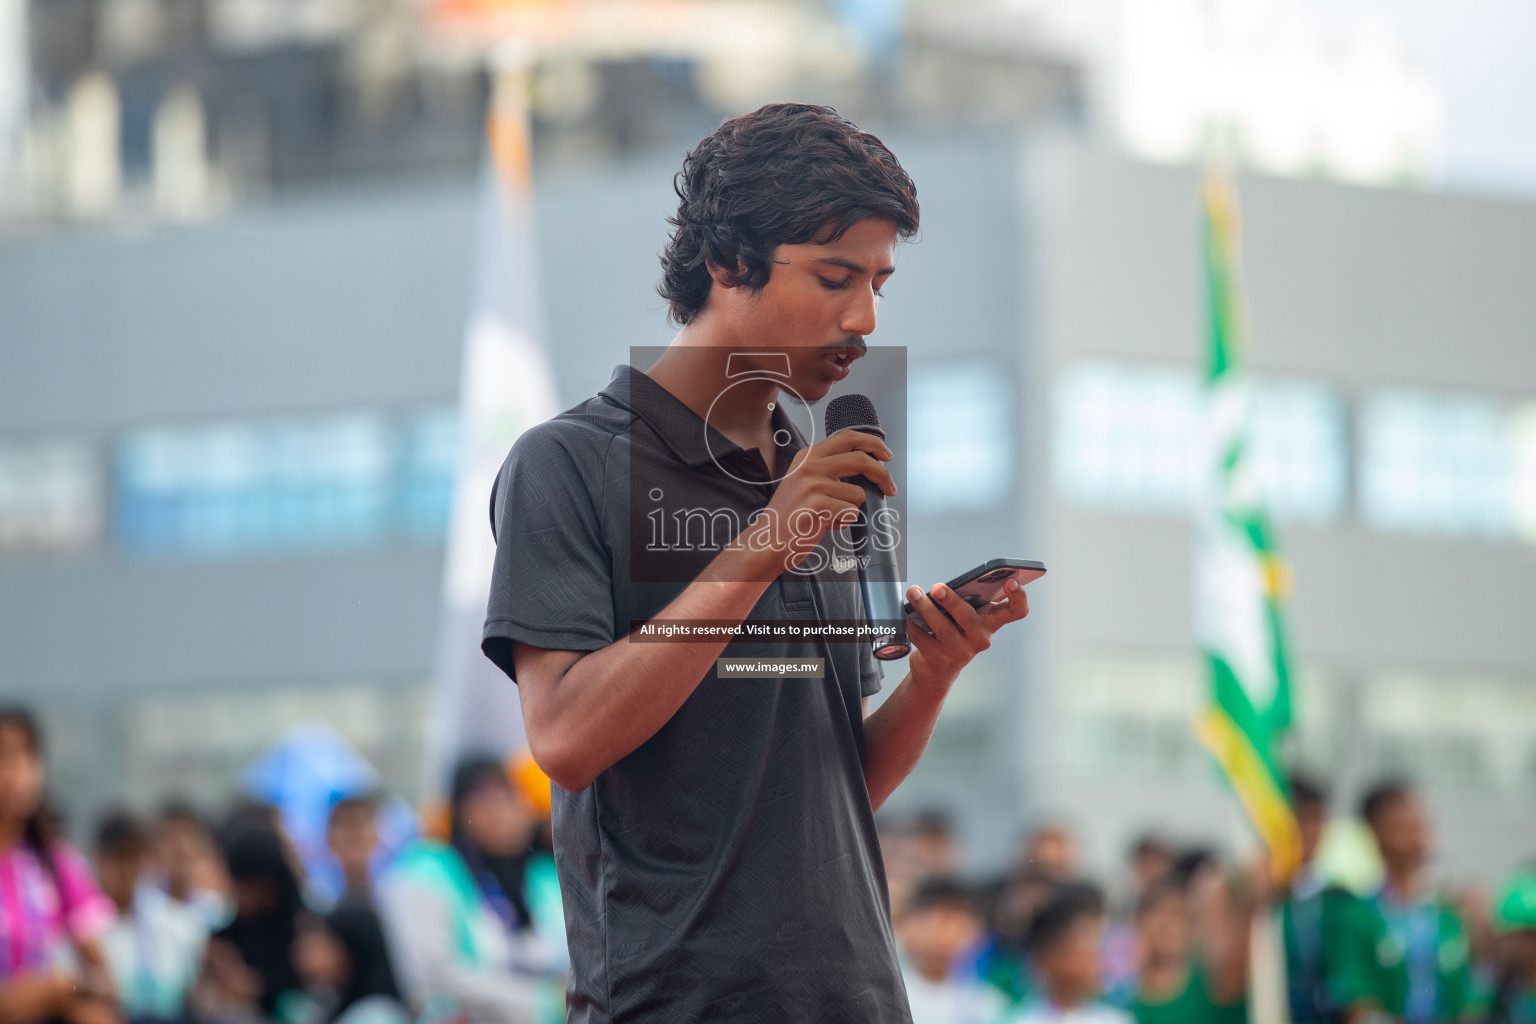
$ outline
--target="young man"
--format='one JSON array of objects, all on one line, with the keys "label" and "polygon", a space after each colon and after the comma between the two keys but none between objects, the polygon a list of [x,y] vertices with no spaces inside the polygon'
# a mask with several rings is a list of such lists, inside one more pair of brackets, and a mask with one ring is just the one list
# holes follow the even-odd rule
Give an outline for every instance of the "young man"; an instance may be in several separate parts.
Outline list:
[{"label": "young man", "polygon": [[135,818],[123,811],[107,815],[98,826],[95,851],[97,871],[103,890],[115,905],[118,917],[102,937],[102,948],[115,982],[120,1006],[128,1018],[135,1021],[178,1020],[183,1017],[184,1005],[199,968],[208,937],[207,923],[199,912],[146,882],[152,849],[149,835]]},{"label": "young man", "polygon": [[176,903],[190,907],[198,913],[210,931],[224,926],[233,912],[229,895],[229,882],[207,826],[190,804],[174,799],[161,809],[153,834],[154,855],[159,887]]},{"label": "young man", "polygon": [[328,818],[327,843],[339,869],[338,888],[332,895],[332,903],[348,900],[373,903],[373,858],[379,844],[378,818],[378,800],[371,793],[343,797],[333,805]]},{"label": "young man", "polygon": [[902,959],[903,973],[914,1024],[997,1024],[1005,1017],[1009,1003],[1001,992],[978,977],[975,957],[985,933],[982,915],[970,893],[957,879],[947,876],[928,876],[919,881],[902,912],[896,930]]},{"label": "young man", "polygon": [[1371,788],[1362,801],[1361,815],[1376,839],[1386,878],[1375,896],[1361,904],[1363,912],[1356,914],[1347,944],[1344,987],[1350,996],[1351,1020],[1371,1019],[1382,1011],[1404,1024],[1449,1024],[1460,1020],[1469,1003],[1472,968],[1469,936],[1455,904],[1435,892],[1426,876],[1431,846],[1429,822],[1417,792],[1405,782],[1389,779]]},{"label": "young man", "polygon": [[1135,914],[1136,946],[1136,975],[1129,1005],[1137,1024],[1223,1024],[1248,1020],[1242,992],[1222,991],[1194,951],[1189,932],[1190,918],[1183,891],[1174,880],[1166,878],[1152,883],[1141,895]]},{"label": "young man", "polygon": [[[1430,822],[1417,792],[1403,780],[1386,780],[1372,787],[1361,802],[1361,815],[1375,837],[1386,879],[1369,903],[1375,910],[1352,942],[1359,977],[1376,979],[1375,1004],[1404,1024],[1449,1024],[1460,1019],[1467,1006],[1471,983],[1471,942],[1454,902],[1434,890],[1425,870],[1430,862]],[[1367,989],[1363,980],[1355,989]]]},{"label": "young man", "polygon": [[[867,708],[882,679],[868,645],[788,638],[654,642],[636,628],[651,621],[727,623],[864,617],[852,571],[798,569],[814,551],[826,556],[833,519],[856,511],[864,491],[841,479],[862,475],[890,496],[889,450],[876,435],[848,429],[808,447],[784,401],[820,402],[849,372],[875,328],[879,289],[894,271],[894,246],[919,226],[915,187],[889,149],[826,107],[778,103],[724,123],[689,154],[675,183],[680,199],[660,290],[682,330],[647,371],[622,365],[600,395],[521,435],[500,472],[491,502],[498,545],[483,650],[517,682],[532,755],[554,782],[553,828],[570,945],[569,1019],[576,1024],[623,1022],[838,1020],[898,1024],[911,1020],[899,973],[873,813],[918,761],[954,678],[999,628],[1028,612],[1022,589],[981,614],[941,586],[907,594],[934,632],[913,630],[909,672],[877,713]],[[655,556],[647,549],[646,499],[740,525],[736,536]],[[822,659],[822,678],[721,679],[715,659],[731,657]]]},{"label": "young man", "polygon": [[1489,1024],[1536,1024],[1536,866],[1528,866],[1506,881],[1495,904],[1494,923],[1498,938],[1497,967],[1485,983],[1486,991],[1480,995],[1480,1015],[1474,1018]]},{"label": "young man", "polygon": [[1030,962],[1040,988],[1019,1019],[1019,1024],[1133,1024],[1131,1016],[1123,1010],[1103,1003],[1100,958],[1104,913],[1103,897],[1095,887],[1080,882],[1060,884],[1032,921],[1025,940]]},{"label": "young man", "polygon": [[1357,897],[1339,886],[1327,884],[1318,875],[1314,862],[1328,818],[1328,796],[1321,784],[1301,775],[1292,775],[1290,786],[1301,838],[1301,864],[1280,902],[1291,1024],[1327,1024],[1364,1019],[1369,1016],[1368,993],[1351,989],[1356,983],[1342,971],[1351,922],[1364,911]]}]

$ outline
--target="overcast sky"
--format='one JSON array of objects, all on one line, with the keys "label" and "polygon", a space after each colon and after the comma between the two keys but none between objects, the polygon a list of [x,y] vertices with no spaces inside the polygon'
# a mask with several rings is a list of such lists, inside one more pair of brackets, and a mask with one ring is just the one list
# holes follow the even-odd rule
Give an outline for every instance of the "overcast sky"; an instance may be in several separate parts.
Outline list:
[{"label": "overcast sky", "polygon": [[1375,18],[1389,25],[1441,85],[1446,104],[1447,187],[1458,191],[1491,192],[1536,198],[1536,0],[1304,0],[1329,23],[1347,28],[1362,18]]}]

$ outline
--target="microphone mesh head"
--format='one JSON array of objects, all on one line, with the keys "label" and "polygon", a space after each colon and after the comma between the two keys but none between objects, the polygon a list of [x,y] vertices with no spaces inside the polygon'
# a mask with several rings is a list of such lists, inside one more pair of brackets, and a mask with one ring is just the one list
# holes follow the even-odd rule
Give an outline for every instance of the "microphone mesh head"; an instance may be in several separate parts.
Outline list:
[{"label": "microphone mesh head", "polygon": [[885,434],[880,426],[878,414],[872,401],[863,394],[844,394],[833,399],[827,406],[825,417],[825,425],[827,437],[843,429],[855,429],[874,434],[884,440]]}]

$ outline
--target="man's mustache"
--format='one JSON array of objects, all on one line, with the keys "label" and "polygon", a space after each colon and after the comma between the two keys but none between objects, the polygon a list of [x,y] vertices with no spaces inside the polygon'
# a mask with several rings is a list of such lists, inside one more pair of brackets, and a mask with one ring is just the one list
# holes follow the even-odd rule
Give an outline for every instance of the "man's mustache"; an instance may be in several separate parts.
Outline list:
[{"label": "man's mustache", "polygon": [[828,347],[825,351],[832,353],[840,353],[848,349],[852,349],[857,357],[862,357],[867,351],[867,344],[863,336],[850,336],[842,341]]}]

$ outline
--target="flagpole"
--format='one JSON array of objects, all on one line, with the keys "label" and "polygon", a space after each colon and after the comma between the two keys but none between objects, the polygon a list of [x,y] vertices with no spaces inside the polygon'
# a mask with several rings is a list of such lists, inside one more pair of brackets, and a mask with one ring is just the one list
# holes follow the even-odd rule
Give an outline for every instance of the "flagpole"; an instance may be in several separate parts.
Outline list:
[{"label": "flagpole", "polygon": [[[1199,644],[1210,673],[1210,701],[1196,723],[1196,733],[1222,769],[1246,823],[1236,847],[1240,851],[1262,846],[1274,887],[1284,886],[1299,860],[1299,834],[1280,757],[1280,743],[1291,722],[1290,674],[1281,614],[1285,571],[1276,549],[1251,451],[1246,309],[1242,297],[1236,194],[1228,161],[1218,152],[1207,164],[1202,183],[1206,291],[1209,338],[1206,382],[1206,425],[1202,483],[1196,517],[1195,614]],[[1289,1024],[1283,942],[1271,908],[1256,905],[1247,924],[1249,1017],[1256,1024]]]},{"label": "flagpole", "polygon": [[459,449],[444,566],[440,635],[421,780],[423,801],[430,806],[443,798],[454,760],[468,752],[509,758],[527,745],[516,686],[479,649],[496,550],[487,511],[492,484],[511,446],[524,429],[559,412],[553,375],[542,342],[543,332],[534,232],[528,105],[529,52],[524,45],[498,46],[491,59],[493,89],[486,127],[486,155],[481,176],[475,264],[461,365]]}]

